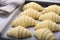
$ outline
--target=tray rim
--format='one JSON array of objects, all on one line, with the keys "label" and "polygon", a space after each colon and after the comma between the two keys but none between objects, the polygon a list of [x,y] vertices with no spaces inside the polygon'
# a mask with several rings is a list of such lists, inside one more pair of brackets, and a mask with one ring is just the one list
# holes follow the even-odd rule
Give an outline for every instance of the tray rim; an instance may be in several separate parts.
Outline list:
[{"label": "tray rim", "polygon": [[42,2],[53,3],[60,3],[60,1],[54,1],[56,2],[52,1],[47,1],[43,0],[45,1],[39,0],[40,1],[34,0],[25,0],[28,1],[33,1]]},{"label": "tray rim", "polygon": [[[15,40],[13,39],[11,39],[11,40]],[[36,2],[36,1],[35,0],[35,2]],[[8,40],[8,39],[7,38],[7,40]],[[9,40],[10,40],[10,39],[9,39]]]}]

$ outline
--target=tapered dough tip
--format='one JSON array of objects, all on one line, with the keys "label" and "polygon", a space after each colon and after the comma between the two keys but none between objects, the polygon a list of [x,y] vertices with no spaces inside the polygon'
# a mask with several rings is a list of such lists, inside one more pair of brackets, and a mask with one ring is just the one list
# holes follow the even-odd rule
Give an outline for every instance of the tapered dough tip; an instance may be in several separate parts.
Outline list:
[{"label": "tapered dough tip", "polygon": [[32,33],[28,30],[26,28],[28,36],[31,37],[32,35]]},{"label": "tapered dough tip", "polygon": [[56,26],[55,27],[55,31],[60,31],[60,27],[58,25]]},{"label": "tapered dough tip", "polygon": [[37,30],[36,26],[34,29],[35,30]]},{"label": "tapered dough tip", "polygon": [[30,38],[32,35],[32,33],[31,32],[28,33],[29,35]]},{"label": "tapered dough tip", "polygon": [[16,27],[15,24],[15,22],[14,21],[11,25],[13,26],[11,27]]},{"label": "tapered dough tip", "polygon": [[13,29],[15,27],[13,23],[12,25]]},{"label": "tapered dough tip", "polygon": [[51,38],[51,40],[56,40],[56,37],[52,37],[54,38]]},{"label": "tapered dough tip", "polygon": [[58,27],[57,30],[60,31],[60,27]]},{"label": "tapered dough tip", "polygon": [[10,31],[8,31],[7,34],[10,34]]},{"label": "tapered dough tip", "polygon": [[7,34],[7,36],[10,36],[10,31],[8,31]]}]

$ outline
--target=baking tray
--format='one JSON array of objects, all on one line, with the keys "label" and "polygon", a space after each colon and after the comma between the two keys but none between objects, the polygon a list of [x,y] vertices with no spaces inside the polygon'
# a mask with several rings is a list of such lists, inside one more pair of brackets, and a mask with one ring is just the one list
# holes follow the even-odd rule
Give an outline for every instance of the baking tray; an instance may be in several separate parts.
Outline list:
[{"label": "baking tray", "polygon": [[59,3],[60,3],[60,0],[25,0],[28,1],[37,1],[48,2]]},{"label": "baking tray", "polygon": [[[18,15],[16,15],[12,18],[12,22],[11,20],[9,24],[8,22],[8,26],[7,24],[6,27],[3,31],[1,36],[1,40],[39,40],[35,38],[34,35],[34,28],[33,27],[27,28],[27,29],[31,31],[32,35],[32,37],[22,39],[18,39],[10,37],[7,36],[7,31],[9,31],[12,27],[12,25],[11,24],[14,19],[18,17],[18,16],[21,11],[22,10],[19,10],[15,13],[18,13]],[[60,40],[60,32],[56,32],[54,33],[55,35],[57,40]],[[26,1],[26,3],[25,4],[29,2],[32,2],[30,1]],[[36,2],[40,4],[40,2],[36,1],[34,2]],[[60,27],[60,24],[58,24],[59,25]],[[42,5],[44,5],[43,3]],[[45,6],[47,6],[46,4]],[[48,4],[48,3],[47,2],[47,4]]]}]

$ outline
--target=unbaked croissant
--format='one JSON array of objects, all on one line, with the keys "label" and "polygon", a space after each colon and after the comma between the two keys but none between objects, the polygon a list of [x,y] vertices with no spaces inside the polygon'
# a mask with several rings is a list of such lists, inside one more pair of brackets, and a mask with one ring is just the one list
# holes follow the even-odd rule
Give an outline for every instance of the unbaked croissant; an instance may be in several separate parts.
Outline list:
[{"label": "unbaked croissant", "polygon": [[50,20],[56,22],[60,22],[60,16],[59,15],[54,13],[55,12],[49,12],[49,13],[42,15],[39,17],[39,20]]},{"label": "unbaked croissant", "polygon": [[11,29],[7,32],[7,36],[17,38],[22,38],[31,37],[32,36],[31,32],[27,29],[21,26],[16,27]]},{"label": "unbaked croissant", "polygon": [[43,7],[37,3],[35,2],[31,2],[27,4],[23,7],[23,10],[25,10],[29,8],[32,8],[39,11],[43,10]]},{"label": "unbaked croissant", "polygon": [[43,13],[54,12],[58,14],[60,14],[60,6],[56,5],[51,5],[47,7],[42,11]]},{"label": "unbaked croissant", "polygon": [[49,20],[44,20],[44,21],[39,23],[35,26],[35,30],[41,29],[44,28],[48,28],[52,31],[60,31],[60,27],[54,22]]},{"label": "unbaked croissant", "polygon": [[21,15],[25,15],[33,18],[38,19],[41,14],[40,15],[40,11],[39,13],[38,11],[31,8],[30,8],[26,10],[25,11],[20,13],[20,17]]},{"label": "unbaked croissant", "polygon": [[56,38],[54,34],[47,28],[43,28],[45,29],[40,29],[34,32],[34,36],[40,40],[56,40]]},{"label": "unbaked croissant", "polygon": [[17,26],[21,26],[25,27],[34,26],[36,23],[34,19],[30,17],[24,15],[22,16],[21,16],[15,19],[12,24],[13,27]]}]

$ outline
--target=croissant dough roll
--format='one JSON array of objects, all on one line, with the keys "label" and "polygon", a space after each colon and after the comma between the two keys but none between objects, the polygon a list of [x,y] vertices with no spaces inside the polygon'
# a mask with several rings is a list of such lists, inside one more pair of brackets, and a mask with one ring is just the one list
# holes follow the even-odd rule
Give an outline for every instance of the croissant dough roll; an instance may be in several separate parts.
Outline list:
[{"label": "croissant dough roll", "polygon": [[32,26],[36,24],[36,21],[32,18],[24,15],[22,16],[21,16],[15,19],[12,24],[13,27],[17,26],[21,26],[25,27]]},{"label": "croissant dough roll", "polygon": [[44,28],[48,28],[52,31],[60,31],[60,27],[54,22],[49,20],[44,20],[44,21],[39,23],[35,26],[35,30],[41,29]]},{"label": "croissant dough roll", "polygon": [[59,15],[54,13],[55,12],[49,12],[49,13],[42,15],[39,17],[39,20],[50,20],[56,22],[60,22],[60,16]]},{"label": "croissant dough roll", "polygon": [[21,26],[19,26],[11,29],[7,32],[7,36],[8,36],[16,38],[22,38],[31,37],[32,36],[31,32],[27,29],[26,29],[23,27]]},{"label": "croissant dough roll", "polygon": [[51,5],[47,7],[42,11],[43,13],[54,12],[58,14],[60,14],[60,6],[56,5]]},{"label": "croissant dough roll", "polygon": [[37,3],[35,2],[31,2],[27,4],[23,7],[23,11],[24,10],[31,8],[32,8],[39,11],[43,10],[43,7]]},{"label": "croissant dough roll", "polygon": [[24,15],[37,19],[38,19],[41,14],[40,15],[40,11],[39,13],[38,11],[31,8],[28,9],[23,12],[19,14],[21,15],[19,16]]},{"label": "croissant dough roll", "polygon": [[43,28],[45,29],[40,29],[34,32],[34,36],[39,39],[42,40],[56,40],[56,38],[52,32],[47,28]]}]

